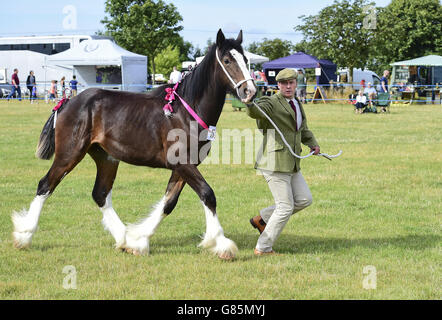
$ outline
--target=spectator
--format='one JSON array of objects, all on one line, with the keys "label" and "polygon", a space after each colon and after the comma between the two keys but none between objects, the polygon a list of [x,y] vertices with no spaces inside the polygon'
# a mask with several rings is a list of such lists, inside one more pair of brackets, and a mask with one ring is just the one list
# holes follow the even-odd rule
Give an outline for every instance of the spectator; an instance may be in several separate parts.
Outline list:
[{"label": "spectator", "polygon": [[362,90],[359,90],[358,94],[356,98],[355,111],[355,113],[362,113],[364,107],[365,107],[367,103],[367,99]]},{"label": "spectator", "polygon": [[385,92],[387,93],[388,91],[388,81],[389,71],[387,70],[385,70],[383,74],[383,77],[379,80],[381,80],[381,91],[382,93]]},{"label": "spectator", "polygon": [[20,82],[18,76],[18,69],[16,68],[15,67],[14,72],[12,75],[12,89],[10,93],[7,97],[8,102],[9,100],[15,93],[16,91],[18,94],[18,98],[20,102],[21,100],[21,95]]},{"label": "spectator", "polygon": [[181,72],[178,71],[175,65],[173,68],[173,70],[170,75],[169,83],[174,84],[178,83],[182,78]]},{"label": "spectator", "polygon": [[297,83],[296,96],[300,99],[303,104],[306,104],[306,78],[301,68],[298,70],[297,79]]},{"label": "spectator", "polygon": [[267,80],[265,74],[263,70],[262,69],[259,73],[261,81],[268,83],[267,82]]},{"label": "spectator", "polygon": [[257,79],[254,69],[251,69],[250,71],[250,75],[252,79],[257,80]]},{"label": "spectator", "polygon": [[73,96],[73,97],[77,95],[77,91],[78,81],[77,82],[76,77],[74,74],[71,81],[70,80],[71,96]]},{"label": "spectator", "polygon": [[65,77],[63,76],[60,81],[61,96],[64,98],[65,98],[65,89],[66,91],[65,83]]},{"label": "spectator", "polygon": [[30,94],[29,98],[32,105],[33,102],[36,98],[36,81],[33,70],[32,72],[31,70],[30,73],[27,78],[26,83],[28,89]]},{"label": "spectator", "polygon": [[[381,80],[381,93],[387,93],[388,95],[388,81],[389,71],[387,70],[385,70],[383,74],[383,77],[379,80]],[[381,108],[381,112],[386,112],[386,110],[385,106],[382,106]]]},{"label": "spectator", "polygon": [[49,92],[50,94],[49,99],[53,101],[57,101],[55,100],[58,99],[57,86],[57,82],[56,80],[52,80],[51,83],[50,91]]},{"label": "spectator", "polygon": [[375,99],[377,95],[376,89],[373,87],[372,88],[371,82],[368,82],[367,86],[364,90],[364,95],[365,93],[368,97],[370,106],[374,105],[373,104],[372,101],[375,100]]},{"label": "spectator", "polygon": [[363,79],[360,81],[360,85],[362,89],[365,89],[366,85],[365,79]]}]

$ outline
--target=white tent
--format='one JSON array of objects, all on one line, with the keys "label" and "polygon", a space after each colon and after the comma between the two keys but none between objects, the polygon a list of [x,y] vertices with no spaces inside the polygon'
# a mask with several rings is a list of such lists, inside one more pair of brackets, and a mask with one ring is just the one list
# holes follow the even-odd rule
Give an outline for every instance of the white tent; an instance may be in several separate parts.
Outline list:
[{"label": "white tent", "polygon": [[145,56],[133,53],[122,48],[110,40],[84,40],[78,46],[57,54],[47,56],[45,61],[46,65],[67,66],[72,66],[77,76],[78,82],[85,86],[94,86],[103,87],[102,83],[97,83],[97,66],[117,66],[121,68],[121,79],[118,79],[117,87],[123,90],[141,92],[146,90],[147,78],[147,57]]},{"label": "white tent", "polygon": [[[248,60],[248,66],[250,71],[250,65],[253,64],[258,64],[263,63],[269,61],[269,58],[252,53],[244,50],[244,54]],[[197,57],[196,60],[197,64],[198,64],[203,60],[204,56],[200,57]]]}]

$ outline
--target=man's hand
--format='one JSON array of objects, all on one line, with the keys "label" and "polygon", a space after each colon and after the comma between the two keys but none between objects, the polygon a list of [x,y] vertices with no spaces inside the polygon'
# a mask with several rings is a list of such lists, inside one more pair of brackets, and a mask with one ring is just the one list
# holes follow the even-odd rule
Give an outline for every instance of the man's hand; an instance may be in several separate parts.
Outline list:
[{"label": "man's hand", "polygon": [[312,152],[313,150],[314,154],[314,155],[318,155],[320,152],[320,147],[318,146],[313,146],[315,147],[310,148],[310,152]]}]

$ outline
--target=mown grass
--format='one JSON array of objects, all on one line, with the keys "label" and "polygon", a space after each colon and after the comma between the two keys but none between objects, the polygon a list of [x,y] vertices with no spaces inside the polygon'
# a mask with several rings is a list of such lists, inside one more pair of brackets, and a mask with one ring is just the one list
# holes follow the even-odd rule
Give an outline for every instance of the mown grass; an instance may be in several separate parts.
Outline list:
[{"label": "mown grass", "polygon": [[[50,112],[51,105],[0,101],[0,299],[441,299],[441,272],[440,267],[442,195],[442,145],[441,141],[442,107],[433,105],[393,106],[390,114],[371,114],[355,115],[349,105],[305,105],[310,125],[321,145],[321,151],[333,154],[343,149],[343,156],[330,162],[318,157],[302,160],[302,170],[314,197],[314,204],[291,218],[274,248],[281,256],[258,258],[252,254],[258,235],[247,221],[262,208],[271,204],[272,199],[264,179],[256,174],[252,164],[234,164],[204,165],[199,168],[216,193],[220,220],[227,235],[237,243],[241,253],[234,262],[224,262],[197,247],[205,227],[204,213],[198,198],[187,185],[172,215],[164,220],[151,241],[151,256],[137,257],[113,250],[113,239],[101,226],[101,214],[91,196],[95,175],[95,165],[88,156],[66,177],[46,203],[31,248],[20,251],[13,248],[11,212],[27,208],[34,196],[39,179],[48,171],[51,162],[36,159],[34,153],[39,134]],[[145,216],[152,205],[162,197],[169,177],[169,171],[121,164],[113,190],[113,203],[123,222],[132,223]],[[234,112],[227,104],[216,130],[256,128],[255,122],[243,112]],[[366,290],[363,286],[363,267],[373,265],[377,272],[377,289]],[[64,266],[74,266],[77,272],[77,289],[63,289]]]}]

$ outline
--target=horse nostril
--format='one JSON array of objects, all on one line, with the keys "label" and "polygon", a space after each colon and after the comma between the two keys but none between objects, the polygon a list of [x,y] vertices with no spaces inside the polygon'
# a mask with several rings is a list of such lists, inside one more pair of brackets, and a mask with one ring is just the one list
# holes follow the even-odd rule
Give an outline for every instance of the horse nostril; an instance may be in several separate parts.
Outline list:
[{"label": "horse nostril", "polygon": [[250,94],[250,90],[246,88],[244,91],[244,92],[246,96]]}]

